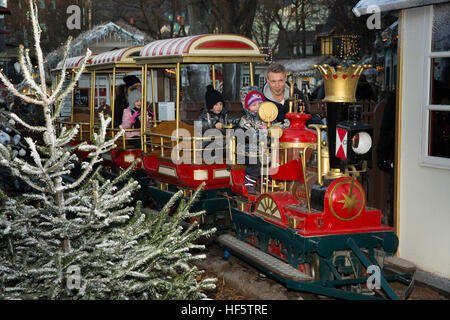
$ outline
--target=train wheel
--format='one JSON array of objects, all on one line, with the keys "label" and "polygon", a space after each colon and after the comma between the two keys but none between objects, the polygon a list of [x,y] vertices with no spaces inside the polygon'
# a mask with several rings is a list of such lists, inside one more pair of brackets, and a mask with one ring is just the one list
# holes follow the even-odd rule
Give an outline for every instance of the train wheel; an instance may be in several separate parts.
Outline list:
[{"label": "train wheel", "polygon": [[318,254],[310,254],[311,263],[308,263],[309,267],[309,273],[306,274],[310,275],[313,279],[313,281],[319,281],[320,277],[319,268],[319,259],[317,255]]},{"label": "train wheel", "polygon": [[[271,238],[269,241],[268,247],[267,251],[273,255],[274,255],[285,261],[287,258],[285,254],[283,252],[283,245],[275,239]],[[303,273],[312,276],[315,274],[315,270],[311,267],[311,263],[304,263],[298,265],[298,270]]]},{"label": "train wheel", "polygon": [[309,275],[311,275],[311,268],[309,263],[304,263],[299,265],[298,270],[303,273]]},{"label": "train wheel", "polygon": [[257,236],[253,235],[252,236],[248,236],[246,239],[247,243],[248,243],[256,247],[259,247],[259,238]]},{"label": "train wheel", "polygon": [[299,264],[298,269],[301,272],[312,277],[314,282],[315,281],[319,281],[319,261],[315,254],[311,254],[310,256],[311,262],[303,263],[304,264]]},{"label": "train wheel", "polygon": [[270,253],[283,259],[287,258],[286,257],[282,252],[282,244],[275,239],[271,238],[269,241],[267,251]]}]

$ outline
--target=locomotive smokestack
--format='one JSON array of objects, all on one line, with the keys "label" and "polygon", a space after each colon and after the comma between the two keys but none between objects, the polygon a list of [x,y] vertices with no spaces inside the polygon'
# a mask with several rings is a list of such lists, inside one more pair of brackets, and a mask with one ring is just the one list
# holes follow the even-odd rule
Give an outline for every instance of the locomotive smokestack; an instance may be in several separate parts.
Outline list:
[{"label": "locomotive smokestack", "polygon": [[[330,160],[330,168],[339,169],[343,171],[348,164],[352,164],[359,159],[352,154],[350,158],[350,153],[355,153],[351,148],[353,142],[357,143],[356,138],[354,142],[350,133],[354,135],[362,123],[355,120],[355,115],[349,116],[349,106],[356,102],[355,94],[360,76],[363,70],[372,66],[366,65],[360,66],[352,65],[346,69],[340,65],[335,68],[325,64],[320,66],[316,65],[312,68],[318,69],[324,81],[325,93],[325,98],[324,100],[327,104],[327,129],[328,145]],[[369,125],[363,125],[362,128],[367,131]],[[343,124],[347,125],[343,128],[337,128]],[[368,158],[364,156],[364,161]]]}]

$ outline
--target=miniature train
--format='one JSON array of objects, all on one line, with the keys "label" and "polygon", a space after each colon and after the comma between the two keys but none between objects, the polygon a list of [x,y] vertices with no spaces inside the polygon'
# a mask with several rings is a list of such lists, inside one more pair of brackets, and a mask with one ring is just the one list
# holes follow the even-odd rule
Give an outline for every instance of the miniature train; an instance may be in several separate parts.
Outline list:
[{"label": "miniature train", "polygon": [[[354,105],[356,85],[364,66],[353,65],[346,69],[342,67],[335,68],[326,65],[317,67],[321,73],[325,84],[327,108],[327,126],[316,125],[304,126],[310,116],[302,113],[290,113],[285,116],[291,121],[290,128],[284,129],[279,141],[280,162],[275,174],[271,174],[266,184],[261,183],[261,194],[257,197],[246,197],[242,186],[242,172],[232,172],[232,191],[244,197],[236,197],[237,207],[232,208],[232,218],[236,236],[226,235],[219,236],[219,242],[228,250],[286,284],[288,288],[346,299],[360,299],[385,297],[398,300],[398,294],[389,286],[388,281],[400,281],[408,286],[405,297],[409,294],[414,282],[413,278],[414,266],[409,265],[407,271],[388,275],[383,272],[383,266],[389,264],[398,246],[398,239],[392,228],[381,224],[382,214],[380,210],[366,206],[366,198],[364,190],[357,178],[367,170],[367,162],[371,160],[372,144],[372,127],[362,122],[360,107]],[[376,270],[380,275],[377,296],[371,284],[373,274],[366,272]],[[321,141],[321,130],[327,128],[328,142]]]},{"label": "miniature train", "polygon": [[[244,182],[244,169],[236,163],[236,137],[229,135],[214,138],[223,140],[224,161],[217,163],[206,163],[202,159],[204,137],[197,135],[194,127],[180,120],[182,67],[191,64],[210,64],[213,83],[216,87],[215,64],[234,63],[249,63],[250,85],[253,85],[253,63],[263,62],[265,57],[253,41],[242,36],[212,34],[154,41],[145,46],[117,50],[95,56],[87,67],[88,102],[83,108],[74,104],[75,99],[72,93],[71,110],[60,124],[68,126],[79,124],[82,128],[77,143],[90,140],[98,121],[98,90],[96,82],[98,75],[102,73],[106,91],[105,98],[111,102],[110,116],[114,117],[115,82],[118,75],[136,74],[141,76],[143,101],[152,101],[142,105],[144,115],[149,108],[158,115],[149,128],[144,122],[140,129],[140,147],[132,147],[128,138],[122,137],[120,145],[103,159],[113,171],[127,168],[137,157],[141,160],[134,172],[145,179],[144,196],[162,205],[181,189],[187,199],[203,183],[205,188],[194,209],[204,209],[217,228],[218,212],[225,211],[231,215],[223,227],[233,230],[217,237],[219,242],[227,250],[282,282],[289,288],[346,299],[377,298],[381,296],[393,299],[399,298],[387,281],[400,281],[408,286],[407,295],[414,284],[413,267],[402,273],[386,274],[383,268],[398,248],[398,239],[392,228],[381,224],[382,211],[366,206],[365,192],[358,178],[365,172],[372,153],[372,127],[361,121],[361,111],[354,104],[356,87],[360,74],[366,66],[339,67],[335,69],[326,65],[316,67],[324,79],[327,107],[327,125],[305,126],[310,115],[304,113],[291,88],[290,111],[285,117],[291,122],[289,128],[269,127],[278,114],[275,105],[267,102],[260,110],[260,116],[268,125],[271,138],[262,157],[271,158],[270,165],[262,172],[265,177],[258,186],[258,195],[248,195]],[[163,93],[175,101],[164,105],[161,101],[158,92],[165,83],[172,83],[175,90]],[[156,105],[168,107],[174,114],[174,119],[162,119]],[[112,121],[109,130],[111,136],[120,129]],[[369,281],[374,278],[379,291],[372,290]],[[322,139],[322,130],[327,130],[327,140]],[[71,66],[75,69],[79,59]],[[375,274],[366,274],[374,269]]]}]

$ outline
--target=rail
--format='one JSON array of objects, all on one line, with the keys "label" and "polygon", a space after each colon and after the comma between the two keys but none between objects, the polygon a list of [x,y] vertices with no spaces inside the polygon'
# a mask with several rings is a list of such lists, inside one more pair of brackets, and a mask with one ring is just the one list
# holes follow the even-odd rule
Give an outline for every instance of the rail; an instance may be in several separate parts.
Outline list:
[{"label": "rail", "polygon": [[[215,136],[203,137],[176,135],[169,135],[147,131],[147,148],[151,150],[151,152],[158,152],[161,157],[165,157],[169,151],[171,156],[175,155],[175,159],[178,163],[181,159],[187,163],[202,164],[203,162],[203,151],[220,152],[225,153],[228,157],[222,157],[226,162],[235,164],[235,160],[234,153],[236,141],[236,137],[230,136]],[[206,148],[202,145],[206,141],[213,141],[221,139],[223,147],[214,146],[214,148]],[[224,144],[223,141],[227,141]]]},{"label": "rail", "polygon": [[58,120],[57,119],[56,123],[69,128],[72,129],[76,126],[79,125],[79,130],[77,136],[80,137],[76,140],[82,141],[86,141],[90,139],[90,123],[82,122],[74,122]]}]

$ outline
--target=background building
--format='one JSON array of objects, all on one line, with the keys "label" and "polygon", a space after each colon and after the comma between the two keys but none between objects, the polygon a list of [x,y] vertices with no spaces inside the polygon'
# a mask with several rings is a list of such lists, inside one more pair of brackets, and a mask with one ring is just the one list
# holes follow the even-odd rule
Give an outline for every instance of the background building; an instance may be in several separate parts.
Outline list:
[{"label": "background building", "polygon": [[387,1],[361,0],[353,10],[356,14],[370,14],[367,9],[374,4],[382,10],[399,10],[397,65],[396,145],[395,168],[395,203],[396,231],[399,237],[399,256],[416,264],[419,268],[417,280],[428,282],[450,292],[450,215],[448,194],[450,189],[450,24],[450,1],[436,0]]}]

